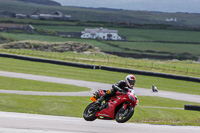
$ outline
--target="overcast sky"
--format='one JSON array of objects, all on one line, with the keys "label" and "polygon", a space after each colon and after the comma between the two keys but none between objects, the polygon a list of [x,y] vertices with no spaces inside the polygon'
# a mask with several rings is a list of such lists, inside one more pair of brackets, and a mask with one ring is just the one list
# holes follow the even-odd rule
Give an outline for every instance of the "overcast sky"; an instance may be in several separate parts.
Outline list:
[{"label": "overcast sky", "polygon": [[63,4],[61,5],[72,6],[91,7],[98,7],[115,8],[120,9],[139,10],[153,11],[172,12],[185,12],[196,13],[200,13],[200,0],[53,0]]}]

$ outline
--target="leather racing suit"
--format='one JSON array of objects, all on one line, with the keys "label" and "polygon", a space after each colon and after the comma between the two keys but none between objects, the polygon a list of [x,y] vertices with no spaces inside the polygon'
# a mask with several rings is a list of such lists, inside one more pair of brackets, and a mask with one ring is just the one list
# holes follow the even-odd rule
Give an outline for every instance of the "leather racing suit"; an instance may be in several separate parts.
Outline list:
[{"label": "leather racing suit", "polygon": [[99,98],[96,102],[96,104],[99,104],[106,99],[108,99],[113,96],[116,95],[117,90],[118,91],[127,91],[128,90],[128,86],[127,86],[125,81],[121,80],[116,83],[117,84],[112,85],[112,89],[111,90],[107,90],[104,95]]}]

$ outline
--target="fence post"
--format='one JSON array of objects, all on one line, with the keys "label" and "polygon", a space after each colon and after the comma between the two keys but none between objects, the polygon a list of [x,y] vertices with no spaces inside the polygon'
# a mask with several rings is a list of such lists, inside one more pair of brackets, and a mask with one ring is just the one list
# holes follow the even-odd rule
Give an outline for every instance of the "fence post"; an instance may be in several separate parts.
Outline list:
[{"label": "fence post", "polygon": [[171,64],[170,63],[168,71],[170,71]]},{"label": "fence post", "polygon": [[113,64],[114,66],[115,62],[116,56],[115,58],[114,56]]},{"label": "fence post", "polygon": [[152,68],[153,70],[153,66],[154,62],[152,62],[151,70]]},{"label": "fence post", "polygon": [[107,55],[108,61],[109,64],[109,55]]},{"label": "fence post", "polygon": [[164,63],[163,65],[163,72],[164,70]]},{"label": "fence post", "polygon": [[145,62],[144,68],[146,71],[146,67],[147,63]]}]

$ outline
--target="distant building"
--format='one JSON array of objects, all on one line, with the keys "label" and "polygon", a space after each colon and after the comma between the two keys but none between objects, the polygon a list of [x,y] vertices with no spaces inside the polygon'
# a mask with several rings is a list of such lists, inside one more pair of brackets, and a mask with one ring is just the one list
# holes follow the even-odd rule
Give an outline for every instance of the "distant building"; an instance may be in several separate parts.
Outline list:
[{"label": "distant building", "polygon": [[55,11],[57,12],[51,13],[54,14],[52,15],[63,16],[63,13],[59,11]]},{"label": "distant building", "polygon": [[82,33],[81,38],[85,38],[98,39],[113,40],[119,40],[123,39],[118,35],[118,30],[111,30],[102,28],[98,28],[92,29],[86,28],[85,31],[80,32]]},{"label": "distant building", "polygon": [[40,10],[38,9],[31,15],[37,15],[41,14]]},{"label": "distant building", "polygon": [[166,22],[177,22],[177,18],[166,18]]},{"label": "distant building", "polygon": [[30,18],[33,19],[48,20],[67,20],[71,18],[71,15],[64,15],[62,12],[58,11],[54,12],[51,14],[41,14],[40,11],[37,11],[32,14],[34,15],[30,15]]},{"label": "distant building", "polygon": [[13,24],[0,24],[0,31],[5,32],[16,31],[14,32],[18,31],[22,31],[28,33],[33,33],[34,31],[34,27],[31,25],[27,25]]},{"label": "distant building", "polygon": [[28,18],[26,14],[15,14],[15,17],[18,19],[27,19]]},{"label": "distant building", "polygon": [[30,15],[30,18],[33,19],[39,19],[39,15]]},{"label": "distant building", "polygon": [[199,55],[198,62],[200,62],[200,57]]}]

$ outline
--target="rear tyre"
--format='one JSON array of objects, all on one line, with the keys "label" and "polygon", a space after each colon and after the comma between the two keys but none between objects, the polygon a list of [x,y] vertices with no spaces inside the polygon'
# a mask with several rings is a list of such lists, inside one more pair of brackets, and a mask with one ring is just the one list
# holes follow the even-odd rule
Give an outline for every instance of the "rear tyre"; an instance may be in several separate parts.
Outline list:
[{"label": "rear tyre", "polygon": [[118,123],[123,123],[127,121],[131,118],[134,113],[134,108],[131,106],[126,106],[128,107],[124,110],[122,106],[117,113],[116,112],[115,118]]},{"label": "rear tyre", "polygon": [[84,111],[83,116],[86,121],[94,121],[96,118],[96,116],[95,116],[98,110],[97,110],[93,107],[94,103],[95,102],[91,103],[86,107]]}]

